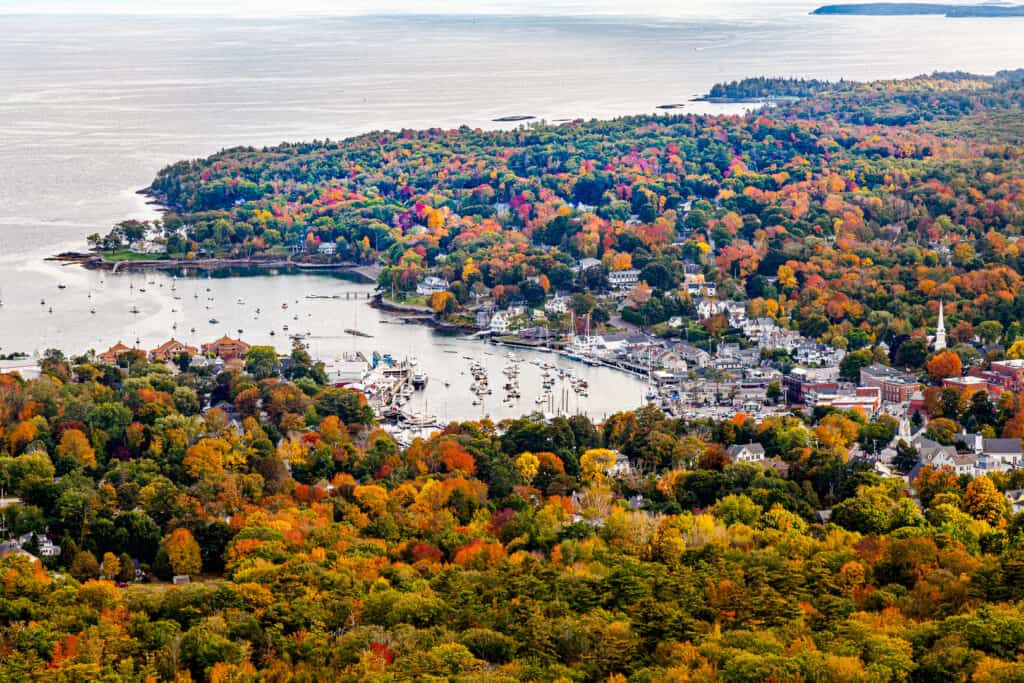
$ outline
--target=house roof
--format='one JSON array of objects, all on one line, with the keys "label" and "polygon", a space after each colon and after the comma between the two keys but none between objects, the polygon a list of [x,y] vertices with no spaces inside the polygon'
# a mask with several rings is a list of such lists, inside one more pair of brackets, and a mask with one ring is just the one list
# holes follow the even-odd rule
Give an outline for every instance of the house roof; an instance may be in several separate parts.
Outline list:
[{"label": "house roof", "polygon": [[759,443],[750,443],[746,444],[737,444],[729,447],[727,451],[730,455],[734,456],[746,451],[757,454],[764,454],[765,452],[764,447]]},{"label": "house roof", "polygon": [[131,348],[119,342],[103,353],[107,354],[116,353],[120,353],[132,350]]},{"label": "house roof", "polygon": [[172,338],[151,351],[152,353],[157,354],[163,353],[175,347],[188,348],[194,348],[184,343]]},{"label": "house roof", "polygon": [[1020,439],[1004,438],[986,438],[983,442],[983,450],[988,453],[1020,453],[1024,452],[1024,448],[1022,448],[1022,443]]},{"label": "house roof", "polygon": [[226,335],[221,338],[215,341],[208,344],[204,344],[204,346],[215,346],[225,344],[235,344],[244,346],[248,347],[249,345],[245,342],[240,339],[233,339]]}]

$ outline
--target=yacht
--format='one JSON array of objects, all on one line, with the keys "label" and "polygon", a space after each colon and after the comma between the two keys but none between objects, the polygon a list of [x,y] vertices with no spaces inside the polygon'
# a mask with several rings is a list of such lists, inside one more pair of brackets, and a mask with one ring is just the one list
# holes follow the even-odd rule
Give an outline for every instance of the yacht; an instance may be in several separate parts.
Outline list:
[{"label": "yacht", "polygon": [[416,370],[412,375],[411,381],[414,388],[418,390],[425,388],[428,380],[426,373],[421,370]]},{"label": "yacht", "polygon": [[437,422],[436,418],[432,416],[420,413],[414,413],[405,417],[404,422],[405,426],[414,429],[422,429],[436,426]]}]

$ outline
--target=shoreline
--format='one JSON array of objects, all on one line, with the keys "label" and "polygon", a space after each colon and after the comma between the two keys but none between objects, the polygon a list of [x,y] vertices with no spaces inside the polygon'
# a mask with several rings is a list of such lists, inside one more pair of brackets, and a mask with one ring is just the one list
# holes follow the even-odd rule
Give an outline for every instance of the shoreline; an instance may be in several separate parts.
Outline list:
[{"label": "shoreline", "polygon": [[109,261],[100,254],[89,252],[63,252],[43,259],[48,261],[61,263],[66,266],[76,264],[90,270],[102,270],[116,273],[123,270],[130,271],[192,270],[208,272],[229,271],[235,269],[280,270],[292,270],[310,272],[338,272],[355,274],[368,283],[376,283],[376,273],[380,267],[375,265],[368,266],[350,263],[325,264],[307,263],[281,258],[209,258],[189,260],[183,259],[147,259],[116,261]]},{"label": "shoreline", "polygon": [[[759,97],[713,97],[709,95],[691,98],[689,102],[704,102],[712,104],[755,104],[765,105],[782,103],[784,104],[793,103],[799,101],[803,98],[797,96],[779,95],[770,95]],[[662,105],[667,108],[669,106],[675,108],[680,105]]]},{"label": "shoreline", "polygon": [[369,306],[393,315],[401,319],[403,324],[417,324],[427,326],[439,331],[455,334],[473,335],[480,331],[475,326],[459,325],[438,320],[434,314],[429,308],[411,305],[396,304],[385,300],[382,294],[378,293],[369,300]]}]

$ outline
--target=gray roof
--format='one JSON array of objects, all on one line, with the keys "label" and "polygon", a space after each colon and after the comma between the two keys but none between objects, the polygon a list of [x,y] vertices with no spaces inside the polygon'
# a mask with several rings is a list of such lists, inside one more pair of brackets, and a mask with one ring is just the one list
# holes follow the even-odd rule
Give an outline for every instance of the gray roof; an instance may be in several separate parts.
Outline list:
[{"label": "gray roof", "polygon": [[759,443],[750,443],[746,444],[738,444],[728,447],[727,452],[732,456],[738,455],[744,450],[754,453],[761,454],[765,453],[764,447]]},{"label": "gray roof", "polygon": [[1024,448],[1022,448],[1022,443],[1020,439],[1004,438],[986,438],[983,442],[983,450],[988,453],[1020,453],[1024,452]]}]

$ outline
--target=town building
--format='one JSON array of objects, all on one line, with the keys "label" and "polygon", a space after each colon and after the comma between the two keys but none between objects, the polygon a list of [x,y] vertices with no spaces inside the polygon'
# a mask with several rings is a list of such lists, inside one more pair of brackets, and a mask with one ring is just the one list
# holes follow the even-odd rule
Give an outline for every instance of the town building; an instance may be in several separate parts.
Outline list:
[{"label": "town building", "polygon": [[639,283],[639,279],[640,271],[636,269],[627,269],[623,270],[613,271],[608,274],[608,280],[611,287],[615,289],[629,289],[635,286]]},{"label": "town building", "polygon": [[688,274],[684,275],[684,281],[683,285],[688,294],[692,297],[715,297],[717,293],[717,287],[715,282],[705,282],[703,274]]},{"label": "town building", "polygon": [[200,351],[195,347],[187,345],[172,338],[149,352],[150,359],[154,362],[164,362],[172,360],[181,354],[185,354],[191,357],[197,355]]},{"label": "town building", "polygon": [[824,392],[835,392],[839,389],[838,376],[838,367],[816,368],[798,367],[792,369],[789,374],[784,377],[782,382],[787,402],[791,405],[800,405],[805,403],[808,395],[813,391]]},{"label": "town building", "polygon": [[35,536],[38,549],[39,556],[44,557],[58,557],[61,553],[61,547],[53,542],[44,534],[25,533],[18,538],[18,545],[23,548],[27,545],[31,544],[33,535]]},{"label": "town building", "polygon": [[878,387],[840,387],[834,390],[810,390],[805,397],[806,404],[815,407],[830,407],[840,410],[861,409],[867,417],[874,416],[880,409],[882,404],[881,391]]},{"label": "town building", "polygon": [[698,368],[704,368],[709,367],[712,361],[711,355],[706,351],[687,343],[677,343],[671,349],[678,354],[688,365]]},{"label": "town building", "polygon": [[912,394],[922,389],[922,383],[914,376],[896,369],[876,363],[862,368],[860,372],[860,385],[878,387],[882,393],[882,401],[889,403],[905,403],[909,401]]},{"label": "town building", "polygon": [[225,336],[213,342],[202,345],[202,353],[206,355],[210,355],[227,361],[243,357],[250,347],[250,345],[239,339],[233,339],[225,335]]},{"label": "town building", "polygon": [[1024,359],[1004,359],[1006,360],[993,361],[990,366],[990,375],[983,374],[982,376],[1006,390],[1015,392],[1021,392],[1024,388]]},{"label": "town building", "polygon": [[499,334],[504,334],[508,332],[510,328],[510,318],[508,314],[499,310],[490,317],[489,328],[492,333]]},{"label": "town building", "polygon": [[749,443],[747,444],[730,446],[727,450],[728,455],[733,463],[746,462],[760,462],[764,460],[766,455],[764,447],[759,443]]},{"label": "town building", "polygon": [[448,280],[434,276],[428,276],[417,285],[417,294],[422,295],[429,296],[436,293],[447,291],[450,285]]},{"label": "town building", "polygon": [[149,255],[161,255],[167,253],[167,247],[165,243],[153,241],[142,240],[134,242],[129,245],[129,250],[134,253]]},{"label": "town building", "polygon": [[556,315],[566,313],[568,310],[570,302],[570,297],[566,296],[555,296],[544,303],[544,309],[547,313]]},{"label": "town building", "polygon": [[615,461],[608,470],[607,475],[614,477],[619,477],[627,475],[632,472],[632,466],[627,456],[616,450],[615,452]]},{"label": "town building", "polygon": [[[1002,393],[1001,388],[992,386],[982,377],[968,375],[968,376],[945,378],[942,382],[942,386],[955,388],[965,396],[969,396],[978,391],[984,390],[996,396]],[[993,388],[997,391],[992,391]]]},{"label": "town building", "polygon": [[108,365],[117,365],[120,357],[124,354],[132,351],[133,349],[119,342],[107,350],[97,355],[97,357],[100,362]]},{"label": "town building", "polygon": [[601,267],[601,261],[595,258],[588,257],[579,260],[578,264],[573,269],[575,273],[582,274],[592,269]]}]

